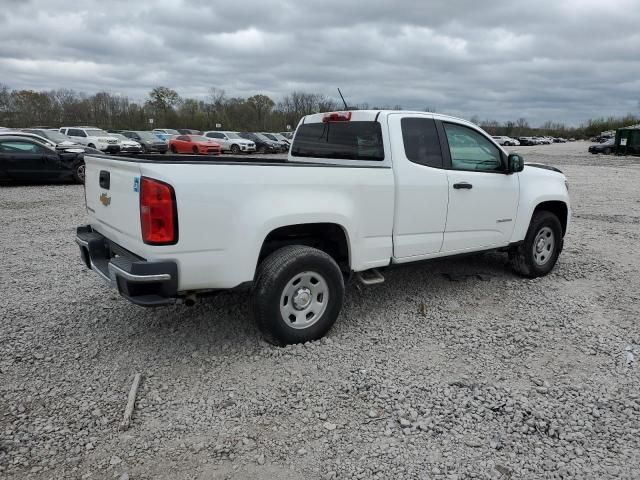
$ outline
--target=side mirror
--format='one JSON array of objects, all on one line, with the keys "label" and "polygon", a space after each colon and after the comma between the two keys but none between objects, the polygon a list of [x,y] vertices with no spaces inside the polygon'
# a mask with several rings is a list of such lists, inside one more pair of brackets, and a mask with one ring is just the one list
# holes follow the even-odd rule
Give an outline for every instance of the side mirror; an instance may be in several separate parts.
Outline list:
[{"label": "side mirror", "polygon": [[508,173],[514,173],[521,172],[524,168],[524,159],[518,154],[513,153],[508,155]]}]

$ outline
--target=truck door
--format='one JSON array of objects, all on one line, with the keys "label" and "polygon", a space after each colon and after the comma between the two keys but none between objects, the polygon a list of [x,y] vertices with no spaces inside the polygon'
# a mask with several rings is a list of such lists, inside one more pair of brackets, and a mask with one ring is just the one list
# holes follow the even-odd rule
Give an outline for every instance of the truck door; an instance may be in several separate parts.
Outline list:
[{"label": "truck door", "polygon": [[441,250],[447,217],[448,193],[447,172],[444,168],[442,152],[434,119],[427,114],[422,115],[390,114],[389,119],[390,141],[391,145],[396,186],[395,191],[395,207],[393,237],[394,258],[400,261],[412,261],[432,254],[436,254]]},{"label": "truck door", "polygon": [[506,157],[500,149],[481,132],[468,126],[450,122],[442,122],[439,130],[447,140],[448,150],[445,155],[450,166],[448,170],[449,196],[449,204],[442,252],[472,251],[507,245],[514,227],[519,197],[519,178],[517,174],[507,174]]}]

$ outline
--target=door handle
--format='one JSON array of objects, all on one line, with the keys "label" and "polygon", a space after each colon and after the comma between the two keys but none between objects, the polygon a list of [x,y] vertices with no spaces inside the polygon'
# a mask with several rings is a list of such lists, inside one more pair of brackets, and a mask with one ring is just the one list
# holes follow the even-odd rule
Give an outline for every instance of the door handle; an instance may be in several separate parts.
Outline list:
[{"label": "door handle", "polygon": [[453,186],[454,189],[472,189],[473,185],[469,183],[465,182],[461,182],[459,183],[455,183]]}]

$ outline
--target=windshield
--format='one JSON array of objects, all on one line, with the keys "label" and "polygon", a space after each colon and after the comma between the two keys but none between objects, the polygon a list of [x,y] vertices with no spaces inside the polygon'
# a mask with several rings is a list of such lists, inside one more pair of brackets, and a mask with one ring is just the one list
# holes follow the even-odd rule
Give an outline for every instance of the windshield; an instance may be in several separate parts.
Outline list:
[{"label": "windshield", "polygon": [[604,141],[604,145],[611,145],[615,143],[615,139],[610,139],[605,142]]},{"label": "windshield", "polygon": [[132,140],[128,138],[121,134],[110,134],[110,136],[115,137],[122,141],[123,140]]},{"label": "windshield", "polygon": [[41,130],[24,130],[27,132],[35,134],[50,140],[56,143],[60,143],[66,141],[73,142],[73,140],[57,131]]},{"label": "windshield", "polygon": [[208,142],[213,140],[210,138],[198,135],[191,135],[191,140],[194,142]]},{"label": "windshield", "polygon": [[224,134],[230,139],[241,139],[244,137],[242,137],[235,132],[228,132]]},{"label": "windshield", "polygon": [[265,137],[273,141],[278,141],[276,137],[272,134],[264,133],[266,134],[263,134]]},{"label": "windshield", "polygon": [[112,136],[106,132],[102,130],[96,129],[88,129],[90,130],[86,130],[87,137],[88,136],[93,137],[108,136]]},{"label": "windshield", "polygon": [[264,141],[272,141],[269,138],[264,135],[259,133],[255,133],[254,135],[258,138]]},{"label": "windshield", "polygon": [[177,130],[173,129],[163,129],[164,131],[165,132],[172,135],[178,135],[180,134]]},{"label": "windshield", "polygon": [[158,138],[156,134],[158,132],[138,131],[136,132],[135,132],[141,139],[146,140],[154,141],[158,140]]}]

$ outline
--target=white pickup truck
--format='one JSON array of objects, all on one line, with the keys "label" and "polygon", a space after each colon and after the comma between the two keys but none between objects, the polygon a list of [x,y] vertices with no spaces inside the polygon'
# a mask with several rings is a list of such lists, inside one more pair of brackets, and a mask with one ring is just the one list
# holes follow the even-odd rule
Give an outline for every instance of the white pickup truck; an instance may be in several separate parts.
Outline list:
[{"label": "white pickup truck", "polygon": [[384,281],[381,270],[392,265],[493,249],[508,252],[515,271],[527,277],[546,275],[556,263],[570,219],[568,186],[565,176],[556,168],[524,163],[521,156],[507,153],[482,130],[467,121],[430,113],[393,111],[349,111],[310,115],[300,120],[287,161],[270,161],[245,157],[208,160],[189,156],[138,156],[134,158],[86,155],[86,206],[90,223],[77,229],[77,239],[84,262],[129,300],[144,307],[181,302],[191,304],[200,296],[228,289],[250,287],[254,315],[265,337],[278,345],[318,339],[330,329],[341,311],[346,282],[352,275],[367,285]]}]

